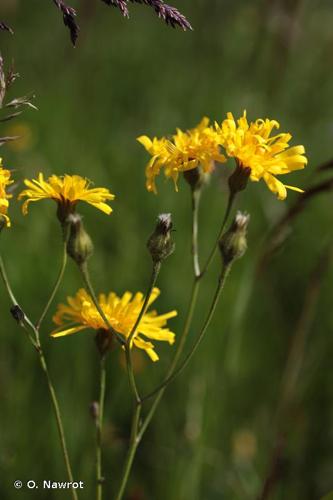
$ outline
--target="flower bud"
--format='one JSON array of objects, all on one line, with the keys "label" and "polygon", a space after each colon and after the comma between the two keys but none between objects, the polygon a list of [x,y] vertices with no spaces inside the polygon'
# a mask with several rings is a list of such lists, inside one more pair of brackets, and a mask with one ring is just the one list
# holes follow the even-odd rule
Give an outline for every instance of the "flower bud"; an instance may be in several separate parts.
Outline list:
[{"label": "flower bud", "polygon": [[76,213],[68,215],[67,222],[69,225],[69,238],[67,244],[67,253],[78,265],[82,265],[93,253],[93,244],[90,237],[87,232],[86,232],[80,215]]},{"label": "flower bud", "polygon": [[192,169],[188,170],[183,173],[184,178],[190,186],[193,191],[199,190],[205,185],[209,182],[211,175],[209,172],[205,173],[201,167],[197,167]]},{"label": "flower bud", "polygon": [[246,188],[251,171],[251,169],[247,167],[242,166],[238,161],[237,165],[234,171],[231,175],[228,180],[229,188],[231,193],[234,194],[243,190]]},{"label": "flower bud", "polygon": [[165,259],[172,254],[175,248],[175,244],[172,240],[171,235],[172,225],[171,214],[169,213],[167,214],[160,214],[157,219],[157,223],[154,231],[149,238],[147,243],[147,247],[152,257],[154,263],[161,262]]},{"label": "flower bud", "polygon": [[101,328],[97,330],[95,337],[95,343],[99,352],[100,356],[103,357],[109,352],[112,346],[113,342],[113,336],[108,330]]},{"label": "flower bud", "polygon": [[222,257],[225,265],[229,264],[235,260],[241,258],[244,254],[247,248],[247,241],[246,237],[247,229],[250,217],[249,215],[238,211],[232,224],[229,230],[224,234],[220,240],[219,245]]}]

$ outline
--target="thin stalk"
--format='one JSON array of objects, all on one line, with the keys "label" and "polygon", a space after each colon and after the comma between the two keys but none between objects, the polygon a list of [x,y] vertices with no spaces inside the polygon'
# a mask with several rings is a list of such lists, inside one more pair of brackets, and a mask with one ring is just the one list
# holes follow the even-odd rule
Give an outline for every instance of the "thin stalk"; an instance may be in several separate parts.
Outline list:
[{"label": "thin stalk", "polygon": [[149,394],[142,398],[142,401],[149,399],[162,390],[178,376],[184,369],[187,366],[203,339],[214,314],[220,296],[231,268],[231,264],[227,264],[229,265],[224,265],[221,273],[219,278],[217,287],[206,319],[192,347],[187,355],[177,369],[173,370],[160,385],[156,388]]},{"label": "thin stalk", "polygon": [[131,432],[130,446],[128,452],[125,464],[121,482],[119,490],[116,497],[116,500],[122,500],[126,487],[135,455],[138,445],[140,441],[138,438],[138,430],[142,406],[140,402],[139,404],[136,404],[135,410],[133,416]]},{"label": "thin stalk", "polygon": [[222,236],[234,202],[235,198],[235,192],[229,190],[229,194],[228,201],[224,217],[217,237],[216,241],[206,262],[201,272],[200,277],[201,278],[204,276],[211,264],[215,256],[216,252],[218,248],[218,244]]},{"label": "thin stalk", "polygon": [[[234,195],[230,194],[226,210],[218,238],[210,255],[203,271],[200,272],[198,241],[198,218],[200,195],[200,191],[192,191],[192,245],[193,269],[194,279],[187,313],[184,328],[180,337],[176,352],[170,366],[165,380],[153,393],[158,393],[140,429],[138,429],[139,419],[133,421],[136,426],[134,430],[132,424],[132,435],[135,434],[135,440],[131,439],[131,445],[127,457],[124,473],[116,500],[121,500],[123,496],[137,448],[153,416],[164,393],[167,384],[174,378],[173,374],[176,368],[179,359],[182,353],[188,336],[194,313],[200,285],[200,281],[209,267],[215,255],[219,240],[222,235],[233,205]],[[191,351],[177,371],[175,372],[175,376],[182,371],[190,360],[201,341],[212,317],[221,291],[225,280],[229,270],[223,269],[222,275],[224,272],[223,282],[218,293],[216,292],[213,300],[214,306],[210,311],[208,316],[209,320],[207,325],[203,327],[196,342]],[[151,397],[152,393],[145,397],[136,399],[135,417],[137,411],[140,415],[143,401]],[[218,291],[220,284],[220,279],[217,290]]]},{"label": "thin stalk", "polygon": [[[45,358],[40,343],[37,350],[39,357],[41,366],[44,372],[46,378],[49,391],[50,394],[56,420],[62,450],[65,464],[69,481],[72,482],[74,481],[67,447],[62,420],[59,404],[53,384],[51,380]],[[73,500],[78,500],[78,496],[76,490],[72,488],[71,491]]]},{"label": "thin stalk", "polygon": [[94,305],[107,326],[114,336],[115,336],[122,346],[125,346],[126,343],[122,336],[117,333],[113,328],[109,321],[100,305],[91,281],[87,264],[86,262],[78,266],[80,271],[86,288],[93,301]]},{"label": "thin stalk", "polygon": [[199,251],[198,246],[198,220],[199,206],[201,194],[201,189],[192,190],[192,245],[193,267],[194,277],[197,279],[200,275]]},{"label": "thin stalk", "polygon": [[[131,444],[128,453],[120,488],[116,500],[122,500],[136,451],[139,444],[154,414],[167,386],[187,365],[196,351],[204,336],[213,316],[220,296],[231,267],[230,263],[229,265],[223,267],[213,299],[206,319],[192,348],[179,367],[175,370],[174,370],[176,363],[174,360],[170,368],[168,377],[166,379],[159,387],[150,394],[142,399],[136,406],[135,411],[135,415],[139,415],[132,425],[132,435]],[[143,421],[141,426],[139,429],[139,418],[141,411],[142,403],[147,399],[158,393],[147,415]]]},{"label": "thin stalk", "polygon": [[[65,465],[69,481],[73,483],[73,477],[66,441],[59,404],[56,394],[48,369],[44,354],[40,343],[39,332],[35,326],[27,316],[19,305],[15,297],[10,285],[6,272],[2,257],[0,255],[0,274],[11,301],[14,306],[18,306],[23,314],[23,319],[20,325],[26,330],[25,323],[31,328],[34,334],[35,338],[28,336],[33,345],[37,351],[41,367],[46,378],[48,388],[50,395],[56,421],[62,451]],[[77,490],[71,489],[71,492],[73,500],[78,500]]]},{"label": "thin stalk", "polygon": [[67,262],[67,236],[63,244],[63,250],[61,266],[59,272],[59,273],[54,286],[52,290],[51,294],[43,310],[39,319],[36,324],[36,330],[40,330],[41,325],[51,305],[58,290],[63,278]]},{"label": "thin stalk", "polygon": [[142,307],[138,316],[136,320],[126,341],[125,349],[126,357],[126,362],[129,380],[130,386],[136,403],[140,403],[141,400],[136,383],[133,368],[131,350],[131,346],[134,336],[142,318],[146,312],[152,292],[157,280],[160,270],[161,266],[161,262],[154,262],[153,267],[149,284]]},{"label": "thin stalk", "polygon": [[102,434],[103,428],[104,406],[105,396],[106,380],[106,376],[105,357],[101,355],[100,364],[100,385],[99,400],[98,415],[96,421],[96,483],[96,500],[102,500],[103,492],[103,486],[104,478],[102,474]]}]

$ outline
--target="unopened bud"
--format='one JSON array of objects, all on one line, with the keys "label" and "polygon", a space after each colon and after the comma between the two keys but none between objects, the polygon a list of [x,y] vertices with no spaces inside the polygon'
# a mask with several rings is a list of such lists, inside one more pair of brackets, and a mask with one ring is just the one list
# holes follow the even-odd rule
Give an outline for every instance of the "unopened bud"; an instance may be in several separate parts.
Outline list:
[{"label": "unopened bud", "polygon": [[93,244],[90,237],[85,229],[80,215],[76,213],[68,215],[67,222],[69,225],[69,238],[67,244],[67,252],[70,257],[79,265],[83,264],[93,253]]},{"label": "unopened bud", "polygon": [[225,265],[229,264],[233,261],[242,257],[247,249],[247,239],[246,237],[247,229],[250,217],[249,215],[238,211],[232,224],[230,228],[222,237],[219,243],[219,245],[223,260]]},{"label": "unopened bud", "polygon": [[95,343],[99,352],[100,356],[103,357],[109,352],[112,346],[113,342],[113,336],[108,330],[101,328],[96,332],[95,339]]},{"label": "unopened bud", "polygon": [[191,187],[193,191],[199,190],[200,189],[209,182],[211,175],[209,172],[205,173],[201,167],[198,167],[188,170],[183,173],[184,178],[190,186]]},{"label": "unopened bud", "polygon": [[160,214],[157,219],[157,223],[154,231],[149,238],[147,244],[148,249],[151,255],[154,262],[161,262],[165,259],[172,254],[175,248],[175,244],[172,240],[171,235],[172,226],[173,227],[170,213],[166,214]]},{"label": "unopened bud", "polygon": [[228,180],[229,188],[231,193],[234,194],[241,191],[245,189],[247,185],[251,171],[252,170],[248,167],[243,166],[238,162],[237,161],[237,165],[234,171],[231,175]]}]

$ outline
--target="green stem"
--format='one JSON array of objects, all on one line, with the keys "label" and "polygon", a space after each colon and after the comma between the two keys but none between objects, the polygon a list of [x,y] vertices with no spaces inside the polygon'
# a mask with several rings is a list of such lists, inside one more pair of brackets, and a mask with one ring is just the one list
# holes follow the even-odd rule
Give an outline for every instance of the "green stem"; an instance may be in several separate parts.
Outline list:
[{"label": "green stem", "polygon": [[[62,450],[68,477],[69,481],[72,482],[74,481],[67,447],[62,420],[60,409],[55,390],[49,374],[48,369],[44,355],[41,347],[39,343],[38,348],[38,352],[41,366],[44,372],[46,378],[49,391],[50,394],[56,420]],[[73,500],[78,500],[77,493],[75,489],[71,489],[72,496]]]},{"label": "green stem", "polygon": [[102,500],[103,492],[103,486],[104,478],[102,474],[102,433],[103,427],[104,405],[105,397],[106,379],[106,375],[105,358],[103,355],[100,360],[100,387],[99,400],[98,415],[96,421],[96,483],[97,481],[96,490],[96,500]]},{"label": "green stem", "polygon": [[[36,338],[32,338],[29,334],[29,338],[36,350],[38,354],[41,367],[45,375],[50,395],[55,417],[65,464],[69,481],[73,483],[73,476],[69,458],[60,409],[55,390],[49,374],[47,365],[40,342],[39,336],[39,332],[35,326],[27,316],[19,305],[14,295],[9,282],[6,272],[2,257],[0,255],[0,273],[6,289],[13,305],[19,307],[23,314],[23,320],[20,325],[26,330],[25,323],[31,328]],[[77,490],[71,489],[71,492],[73,500],[78,500]]]},{"label": "green stem", "polygon": [[142,307],[134,325],[133,326],[129,335],[126,341],[125,349],[126,357],[126,362],[129,380],[130,386],[136,403],[140,403],[141,399],[138,390],[135,379],[133,368],[131,349],[131,344],[137,329],[139,325],[141,320],[147,309],[151,295],[156,283],[160,270],[161,266],[161,262],[154,262],[150,280],[149,284]]},{"label": "green stem", "polygon": [[112,334],[114,335],[122,346],[125,346],[126,343],[122,336],[117,333],[113,328],[109,321],[100,305],[94,289],[92,285],[88,268],[87,264],[86,262],[78,266],[80,271],[86,288],[88,292],[91,297],[96,308],[100,315]]},{"label": "green stem", "polygon": [[211,264],[215,256],[216,252],[218,248],[218,244],[222,236],[234,202],[236,193],[231,191],[229,191],[229,196],[227,205],[224,217],[217,237],[216,241],[208,258],[201,272],[200,277],[201,279],[207,271]]},{"label": "green stem", "polygon": [[[214,314],[219,298],[224,287],[224,285],[231,268],[231,264],[223,265],[222,271],[219,278],[217,287],[206,319],[190,351],[177,369],[173,370],[160,385],[156,388],[149,394],[142,398],[142,401],[149,399],[162,390],[178,376],[188,364],[199,346],[205,334]],[[144,427],[144,423],[142,427]]]},{"label": "green stem", "polygon": [[62,260],[61,267],[56,281],[50,296],[47,302],[37,323],[36,324],[36,330],[40,330],[41,325],[51,305],[58,290],[63,278],[67,262],[67,237],[64,242]]},{"label": "green stem", "polygon": [[121,482],[119,490],[116,497],[116,500],[121,500],[124,494],[128,480],[135,455],[139,443],[138,434],[138,430],[141,412],[141,407],[142,407],[141,403],[136,405],[135,410],[133,416],[132,424],[130,445],[127,456],[125,464]]},{"label": "green stem", "polygon": [[[177,371],[173,374],[179,359],[182,353],[188,336],[194,313],[200,285],[200,281],[209,267],[215,255],[219,240],[222,235],[233,205],[234,195],[230,194],[225,214],[217,240],[204,268],[200,273],[198,243],[198,215],[200,196],[199,191],[192,191],[192,245],[193,267],[194,278],[188,310],[183,331],[181,335],[175,355],[167,373],[167,377],[154,393],[158,393],[139,431],[138,429],[139,417],[138,417],[135,430],[135,440],[131,439],[131,445],[127,457],[124,473],[116,500],[121,500],[124,494],[131,468],[137,448],[153,416],[164,393],[167,384],[187,365],[201,341],[212,317],[220,294],[222,290],[228,271],[224,268],[224,274],[223,283],[218,286],[217,291],[221,285],[221,288],[218,293],[216,292],[212,306],[215,300],[215,306],[210,310],[208,323],[201,331],[198,338],[191,351]],[[138,411],[140,416],[143,401],[151,397],[152,393],[143,398],[136,399],[136,412]],[[134,433],[132,425],[132,435]]]},{"label": "green stem", "polygon": [[194,277],[197,279],[200,275],[199,251],[198,246],[198,215],[201,192],[200,188],[196,190],[192,190],[192,245],[193,267]]}]

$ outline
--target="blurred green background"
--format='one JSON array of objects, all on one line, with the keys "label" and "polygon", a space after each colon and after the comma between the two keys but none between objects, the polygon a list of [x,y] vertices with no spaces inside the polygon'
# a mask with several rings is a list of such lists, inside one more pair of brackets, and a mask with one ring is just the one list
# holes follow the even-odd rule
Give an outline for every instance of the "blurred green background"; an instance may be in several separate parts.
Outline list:
[{"label": "blurred green background", "polygon": [[[0,19],[13,26],[15,36],[0,31],[1,52],[8,66],[13,59],[21,77],[10,92],[13,98],[33,91],[39,111],[28,110],[15,121],[1,124],[1,135],[18,133],[23,139],[0,150],[6,166],[13,169],[21,189],[23,179],[42,171],[48,174],[78,173],[92,179],[97,186],[107,186],[117,195],[110,218],[86,205],[79,206],[96,248],[90,265],[97,291],[145,290],[151,264],[145,245],[158,213],[172,211],[175,227],[176,252],[163,267],[158,284],[163,292],[156,305],[161,312],[176,308],[180,315],[169,323],[179,333],[183,323],[191,285],[190,230],[190,197],[187,185],[181,181],[179,193],[175,193],[171,182],[160,181],[158,197],[145,191],[144,168],[149,156],[135,140],[140,134],[163,135],[195,126],[204,114],[221,122],[228,110],[239,116],[246,107],[250,119],[267,116],[281,121],[282,130],[293,132],[294,144],[304,144],[310,161],[307,169],[290,177],[287,182],[302,187],[330,176],[315,170],[320,163],[332,159],[333,43],[333,8],[331,0],[173,0],[194,26],[193,33],[169,28],[146,6],[130,5],[131,20],[124,20],[119,12],[96,0],[73,0],[81,30],[76,50],[72,48],[60,15],[50,0],[1,0]],[[313,317],[305,319],[306,340],[300,375],[283,423],[286,441],[276,467],[277,479],[271,498],[277,500],[316,500],[333,488],[332,267],[326,266],[314,300],[312,274],[330,240],[332,227],[332,193],[316,197],[291,225],[291,235],[259,276],[254,272],[268,232],[299,195],[290,192],[287,202],[277,201],[263,183],[249,185],[238,201],[238,207],[250,212],[249,249],[244,258],[235,265],[207,337],[187,370],[169,387],[137,455],[126,498],[130,500],[225,500],[256,499],[268,470],[276,440],[276,418],[281,382],[300,316],[312,307]],[[9,314],[9,300],[3,287],[0,292],[1,314],[0,385],[1,412],[0,453],[0,495],[3,500],[21,498],[50,499],[69,498],[68,492],[14,489],[13,480],[66,480],[47,388],[34,351]],[[92,333],[87,332],[56,341],[47,337],[52,327],[52,310],[43,328],[42,337],[52,376],[58,391],[76,479],[86,482],[80,498],[94,497],[94,427],[88,405],[97,397],[98,361]],[[24,219],[16,202],[11,204],[12,229],[1,235],[2,251],[14,291],[31,318],[38,318],[60,266],[61,237],[52,201],[32,205],[28,216]],[[121,473],[129,435],[131,403],[126,374],[119,349],[109,356],[104,445],[105,498],[113,498]],[[225,174],[231,167],[223,165],[204,193],[200,216],[200,252],[206,257],[216,236],[226,202]],[[143,392],[149,391],[162,379],[174,348],[158,346],[161,362],[153,364],[143,355],[136,358],[137,377]],[[218,258],[202,286],[191,339],[202,322],[215,286],[219,265]],[[80,276],[71,262],[53,308],[81,286]],[[313,301],[303,305],[307,293]]]}]

